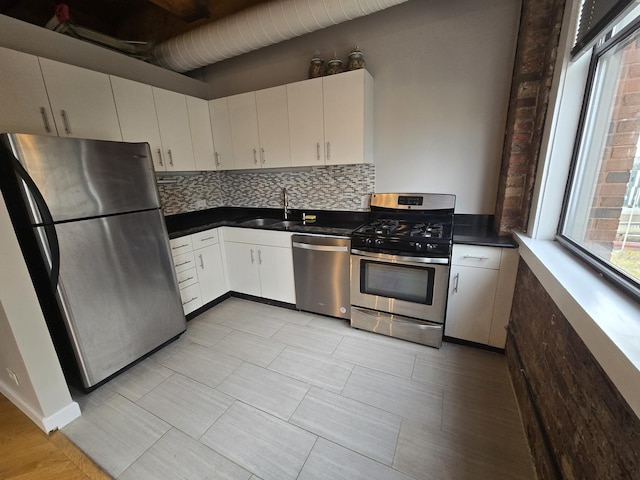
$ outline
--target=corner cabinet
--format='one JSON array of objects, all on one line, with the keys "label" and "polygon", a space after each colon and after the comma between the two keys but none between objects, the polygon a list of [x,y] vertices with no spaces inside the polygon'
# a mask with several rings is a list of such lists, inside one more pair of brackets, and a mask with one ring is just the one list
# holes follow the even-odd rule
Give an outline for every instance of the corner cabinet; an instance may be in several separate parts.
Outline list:
[{"label": "corner cabinet", "polygon": [[293,262],[291,244],[291,233],[284,232],[225,227],[222,234],[230,290],[255,296],[295,304],[295,286],[293,272]]},{"label": "corner cabinet", "polygon": [[152,87],[160,134],[162,140],[164,165],[167,171],[195,171],[195,161],[188,116],[187,104],[185,95],[155,87]]},{"label": "corner cabinet", "polygon": [[122,134],[123,140],[127,142],[149,142],[154,167],[157,172],[166,170],[162,153],[162,143],[158,123],[154,98],[151,86],[119,77],[111,76],[111,82]]},{"label": "corner cabinet", "polygon": [[506,331],[509,320],[519,257],[517,249],[468,245],[454,245],[453,249],[445,330],[446,336],[504,349],[506,341]]}]

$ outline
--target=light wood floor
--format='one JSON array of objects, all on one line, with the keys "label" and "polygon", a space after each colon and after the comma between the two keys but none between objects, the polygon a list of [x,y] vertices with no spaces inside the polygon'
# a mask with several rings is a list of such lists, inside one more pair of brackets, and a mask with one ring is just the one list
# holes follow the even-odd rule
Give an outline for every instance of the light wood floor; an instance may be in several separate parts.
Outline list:
[{"label": "light wood floor", "polygon": [[57,432],[47,435],[6,398],[0,394],[0,478],[8,480],[15,479],[25,480],[29,479],[66,480],[107,480],[111,478],[98,467],[85,455],[72,444],[62,433]]}]

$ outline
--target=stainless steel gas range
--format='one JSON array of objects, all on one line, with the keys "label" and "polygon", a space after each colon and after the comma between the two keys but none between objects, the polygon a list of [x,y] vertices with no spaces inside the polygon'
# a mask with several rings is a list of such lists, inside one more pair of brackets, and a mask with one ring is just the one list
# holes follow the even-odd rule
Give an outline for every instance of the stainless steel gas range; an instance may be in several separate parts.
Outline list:
[{"label": "stainless steel gas range", "polygon": [[455,196],[443,194],[409,194],[385,193],[372,195],[371,203],[372,221],[360,227],[353,233],[351,243],[351,327],[362,329],[435,347],[441,347],[446,308],[451,256]]}]

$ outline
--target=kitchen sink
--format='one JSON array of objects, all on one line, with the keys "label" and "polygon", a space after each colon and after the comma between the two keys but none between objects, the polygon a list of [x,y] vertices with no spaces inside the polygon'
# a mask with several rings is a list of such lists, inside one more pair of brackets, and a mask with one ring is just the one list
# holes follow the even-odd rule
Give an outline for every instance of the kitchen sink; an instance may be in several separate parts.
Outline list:
[{"label": "kitchen sink", "polygon": [[279,219],[267,218],[257,218],[241,222],[239,225],[243,226],[252,227],[261,227],[273,225],[283,221]]},{"label": "kitchen sink", "polygon": [[270,224],[274,227],[279,228],[288,228],[292,226],[300,225],[302,223],[301,221],[289,220],[285,220],[283,221],[279,221],[273,224]]}]

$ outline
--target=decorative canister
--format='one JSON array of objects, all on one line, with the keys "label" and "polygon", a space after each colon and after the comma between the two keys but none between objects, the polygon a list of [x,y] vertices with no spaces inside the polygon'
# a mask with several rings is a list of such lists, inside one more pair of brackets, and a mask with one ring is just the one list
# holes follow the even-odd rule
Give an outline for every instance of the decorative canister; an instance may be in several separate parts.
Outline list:
[{"label": "decorative canister", "polygon": [[325,69],[324,60],[320,57],[320,53],[316,50],[313,57],[310,62],[308,74],[310,79],[313,78],[322,77],[325,73]]},{"label": "decorative canister", "polygon": [[360,69],[365,68],[366,64],[362,53],[359,49],[358,45],[354,45],[353,51],[348,55],[347,69],[348,71]]},{"label": "decorative canister", "polygon": [[335,74],[342,73],[343,71],[342,61],[341,60],[337,58],[337,56],[336,52],[334,52],[332,58],[328,62],[328,67],[326,73],[326,75],[331,75]]}]

